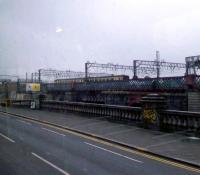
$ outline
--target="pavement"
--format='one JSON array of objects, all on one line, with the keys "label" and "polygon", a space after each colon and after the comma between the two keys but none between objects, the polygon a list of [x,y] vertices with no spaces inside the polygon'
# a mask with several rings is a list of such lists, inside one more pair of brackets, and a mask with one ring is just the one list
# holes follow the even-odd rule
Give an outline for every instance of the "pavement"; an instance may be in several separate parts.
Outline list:
[{"label": "pavement", "polygon": [[[0,165],[0,170],[1,174],[76,174],[132,174],[130,175],[161,174],[182,174],[199,174],[189,170],[180,168],[144,157],[137,154],[132,153],[92,140],[88,139],[41,125],[32,123],[19,119],[11,117],[5,114],[0,114]],[[16,113],[51,122],[96,134],[147,149],[154,152],[193,162],[199,164],[200,158],[199,145],[200,143],[199,138],[186,136],[184,133],[163,133],[156,131],[146,130],[130,124],[114,123],[106,120],[106,117],[100,117],[76,113],[60,113],[18,108],[7,108],[6,110],[10,112]]]}]

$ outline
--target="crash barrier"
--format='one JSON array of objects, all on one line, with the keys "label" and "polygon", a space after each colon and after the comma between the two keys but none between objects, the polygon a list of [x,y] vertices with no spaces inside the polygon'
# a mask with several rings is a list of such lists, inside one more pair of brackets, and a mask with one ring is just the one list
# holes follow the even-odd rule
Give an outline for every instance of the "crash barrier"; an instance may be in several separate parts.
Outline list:
[{"label": "crash barrier", "polygon": [[[87,113],[87,114],[100,115],[104,116],[109,119],[124,121],[137,121],[142,124],[146,119],[153,125],[157,125],[159,129],[166,130],[172,129],[173,130],[185,130],[194,131],[199,133],[200,129],[200,113],[198,112],[181,111],[173,110],[160,110],[159,113],[154,109],[144,109],[140,107],[133,107],[113,105],[98,104],[92,103],[75,102],[63,101],[42,101],[39,106],[43,109],[58,111],[63,112],[67,111]],[[30,100],[26,100],[24,101],[16,101],[12,104],[19,106],[25,106],[30,105]]]}]

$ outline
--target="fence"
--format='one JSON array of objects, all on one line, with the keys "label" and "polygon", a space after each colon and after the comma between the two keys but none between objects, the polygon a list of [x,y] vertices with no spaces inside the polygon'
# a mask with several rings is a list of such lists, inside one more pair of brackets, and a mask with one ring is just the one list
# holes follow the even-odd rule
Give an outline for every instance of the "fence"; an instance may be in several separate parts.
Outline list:
[{"label": "fence", "polygon": [[153,78],[142,79],[130,80],[118,81],[98,82],[94,82],[76,83],[72,86],[71,84],[65,84],[61,83],[55,84],[57,83],[46,84],[44,85],[46,90],[50,92],[53,91],[71,91],[72,89],[76,91],[93,91],[112,90],[133,90],[138,91],[142,90],[146,91],[151,90],[184,90],[186,84],[185,77],[164,77],[166,78],[161,78],[157,79]]}]

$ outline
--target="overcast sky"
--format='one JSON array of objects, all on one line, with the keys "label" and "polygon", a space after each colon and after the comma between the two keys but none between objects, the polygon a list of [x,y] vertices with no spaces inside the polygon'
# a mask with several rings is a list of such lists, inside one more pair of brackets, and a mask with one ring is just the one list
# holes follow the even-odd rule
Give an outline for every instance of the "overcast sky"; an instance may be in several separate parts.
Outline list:
[{"label": "overcast sky", "polygon": [[199,21],[200,17],[200,0],[0,0],[0,73],[15,74],[34,71],[40,68],[52,68],[64,70],[68,69],[75,70],[84,70],[84,63],[87,61],[94,61],[102,63],[115,63],[128,65],[132,65],[132,59],[144,59],[151,60],[155,59],[155,54],[156,50],[160,50],[161,59],[172,62],[184,62],[185,57],[187,56],[200,54],[200,25]]}]

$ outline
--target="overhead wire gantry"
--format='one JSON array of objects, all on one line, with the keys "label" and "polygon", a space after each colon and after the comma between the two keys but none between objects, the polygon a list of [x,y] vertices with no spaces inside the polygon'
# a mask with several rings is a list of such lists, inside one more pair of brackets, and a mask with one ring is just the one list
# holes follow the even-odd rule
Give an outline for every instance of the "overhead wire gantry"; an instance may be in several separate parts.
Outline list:
[{"label": "overhead wire gantry", "polygon": [[[80,78],[84,78],[85,76],[85,72],[75,71],[69,70],[63,71],[63,70],[47,69],[39,69],[38,72],[32,73],[32,80],[38,80],[38,82],[41,82],[44,77],[48,79],[52,78],[55,79],[63,79]],[[102,73],[90,73],[89,76],[92,77],[107,76],[110,74]]]},{"label": "overhead wire gantry", "polygon": [[110,63],[106,64],[96,63],[91,63],[89,62],[85,63],[85,77],[87,80],[89,73],[90,75],[91,71],[100,72],[108,72],[112,74],[115,74],[120,71],[126,72],[128,71],[132,73],[133,77],[133,78],[137,78],[139,73],[142,74],[148,74],[153,75],[151,74],[156,74],[158,79],[160,76],[160,72],[164,70],[169,70],[172,72],[176,70],[184,69],[185,72],[186,64],[182,63],[174,63],[162,61],[153,61],[137,60],[133,60],[133,66],[114,64]]}]

